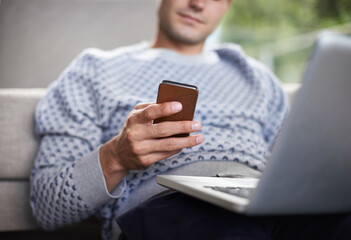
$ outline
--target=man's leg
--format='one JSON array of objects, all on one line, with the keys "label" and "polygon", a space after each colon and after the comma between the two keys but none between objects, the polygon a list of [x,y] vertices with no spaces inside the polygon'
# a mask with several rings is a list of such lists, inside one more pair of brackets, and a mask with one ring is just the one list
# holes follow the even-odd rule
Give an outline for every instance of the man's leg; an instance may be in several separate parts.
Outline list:
[{"label": "man's leg", "polygon": [[119,217],[117,221],[123,233],[125,239],[135,240],[136,239],[150,239],[155,240],[160,239],[164,240],[169,239],[190,239],[216,239],[221,240],[230,239],[247,240],[251,239],[260,240],[266,240],[271,239],[271,233],[273,224],[268,223],[261,218],[255,219],[237,214],[180,193],[170,193],[149,200]]},{"label": "man's leg", "polygon": [[224,240],[228,239],[239,240],[265,240],[269,239],[274,240],[347,240],[351,239],[351,215],[348,214],[311,216],[283,216],[261,217],[250,217],[234,213],[213,205],[180,193],[174,192],[156,197],[147,201],[119,217],[117,221],[124,235],[124,239],[132,240],[139,239],[150,239],[154,240],[161,239],[193,239],[209,239]]}]

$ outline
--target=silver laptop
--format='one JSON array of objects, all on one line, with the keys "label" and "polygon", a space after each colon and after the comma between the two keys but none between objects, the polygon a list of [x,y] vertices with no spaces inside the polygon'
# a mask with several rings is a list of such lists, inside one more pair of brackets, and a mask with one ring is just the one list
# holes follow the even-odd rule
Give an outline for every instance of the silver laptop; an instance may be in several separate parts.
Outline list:
[{"label": "silver laptop", "polygon": [[344,36],[330,33],[321,35],[317,41],[303,78],[302,86],[297,95],[289,115],[277,139],[267,166],[260,179],[246,178],[201,177],[189,176],[161,175],[157,176],[157,183],[164,186],[184,193],[233,211],[250,215],[305,214],[338,213],[351,211],[351,38]]}]

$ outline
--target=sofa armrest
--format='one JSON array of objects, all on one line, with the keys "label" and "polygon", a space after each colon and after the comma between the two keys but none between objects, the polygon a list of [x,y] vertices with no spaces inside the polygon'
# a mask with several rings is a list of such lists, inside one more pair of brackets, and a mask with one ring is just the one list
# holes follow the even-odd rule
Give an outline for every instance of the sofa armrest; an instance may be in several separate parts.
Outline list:
[{"label": "sofa armrest", "polygon": [[46,90],[44,89],[0,89],[0,110],[1,114],[0,121],[0,161],[1,165],[0,172],[0,179],[12,179],[21,180],[28,179],[33,162],[38,146],[38,142],[35,136],[34,129],[34,114],[36,105],[40,98],[45,94]]},{"label": "sofa armrest", "polygon": [[287,95],[289,100],[290,105],[292,105],[296,96],[296,94],[300,88],[301,86],[301,84],[299,83],[284,83],[282,86],[284,91]]}]

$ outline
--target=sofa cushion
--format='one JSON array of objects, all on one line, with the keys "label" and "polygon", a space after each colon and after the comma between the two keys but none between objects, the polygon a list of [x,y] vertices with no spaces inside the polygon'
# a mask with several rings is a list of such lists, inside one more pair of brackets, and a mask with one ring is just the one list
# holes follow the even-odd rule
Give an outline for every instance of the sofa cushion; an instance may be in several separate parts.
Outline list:
[{"label": "sofa cushion", "polygon": [[30,171],[34,160],[38,146],[38,142],[35,136],[34,127],[34,113],[36,105],[39,100],[45,93],[45,89],[0,89],[0,143],[0,161],[1,165],[0,170],[0,179],[29,179]]},{"label": "sofa cushion", "polygon": [[32,215],[31,210],[29,204],[29,181],[0,181],[0,213],[1,217],[0,222],[0,231],[11,231],[22,230],[39,229],[39,227],[36,223]]}]

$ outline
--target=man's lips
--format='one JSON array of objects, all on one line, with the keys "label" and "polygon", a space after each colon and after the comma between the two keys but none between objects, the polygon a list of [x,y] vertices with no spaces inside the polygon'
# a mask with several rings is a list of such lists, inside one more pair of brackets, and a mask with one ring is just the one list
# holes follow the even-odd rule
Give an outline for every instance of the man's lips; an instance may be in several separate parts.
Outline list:
[{"label": "man's lips", "polygon": [[204,22],[203,20],[193,15],[185,13],[179,12],[179,15],[184,18],[188,20],[189,21],[203,24]]}]

